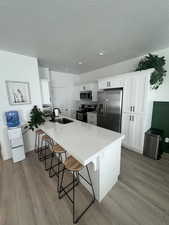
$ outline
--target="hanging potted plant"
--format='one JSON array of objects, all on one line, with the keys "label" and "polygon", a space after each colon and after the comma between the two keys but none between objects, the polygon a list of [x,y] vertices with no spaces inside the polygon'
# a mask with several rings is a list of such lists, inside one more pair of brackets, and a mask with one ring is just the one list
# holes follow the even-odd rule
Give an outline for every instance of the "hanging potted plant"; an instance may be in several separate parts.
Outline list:
[{"label": "hanging potted plant", "polygon": [[155,69],[152,73],[151,75],[150,82],[152,89],[158,89],[161,84],[163,83],[164,79],[165,75],[166,77],[166,72],[167,72],[164,68],[164,66],[166,63],[165,57],[159,57],[158,55],[154,55],[149,53],[149,54],[142,59],[140,61],[137,67],[136,71],[139,71],[148,69],[153,68]]},{"label": "hanging potted plant", "polygon": [[42,111],[35,105],[31,111],[30,114],[30,121],[28,121],[28,125],[24,128],[28,128],[31,129],[33,132],[34,130],[34,129],[39,127],[39,126],[45,122],[44,115]]}]

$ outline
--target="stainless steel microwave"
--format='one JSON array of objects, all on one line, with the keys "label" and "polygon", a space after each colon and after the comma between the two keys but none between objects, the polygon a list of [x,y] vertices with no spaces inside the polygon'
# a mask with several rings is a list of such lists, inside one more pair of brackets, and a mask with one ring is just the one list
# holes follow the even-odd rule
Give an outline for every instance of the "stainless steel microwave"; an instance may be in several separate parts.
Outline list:
[{"label": "stainless steel microwave", "polygon": [[80,99],[87,100],[92,100],[92,91],[81,91],[80,94]]}]

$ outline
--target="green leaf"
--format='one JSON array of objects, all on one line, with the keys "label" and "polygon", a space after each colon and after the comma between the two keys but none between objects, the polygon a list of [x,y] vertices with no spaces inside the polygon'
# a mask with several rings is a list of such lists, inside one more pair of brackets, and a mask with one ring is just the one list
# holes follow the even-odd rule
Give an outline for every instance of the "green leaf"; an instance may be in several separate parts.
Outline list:
[{"label": "green leaf", "polygon": [[164,56],[160,57],[158,55],[154,55],[150,53],[148,55],[141,59],[136,69],[136,71],[146,70],[147,69],[154,68],[155,70],[156,71],[152,72],[150,80],[150,83],[152,87],[152,89],[158,89],[161,84],[163,83],[164,79],[165,75],[166,77],[166,73],[167,71],[162,67],[166,64],[166,60]]}]

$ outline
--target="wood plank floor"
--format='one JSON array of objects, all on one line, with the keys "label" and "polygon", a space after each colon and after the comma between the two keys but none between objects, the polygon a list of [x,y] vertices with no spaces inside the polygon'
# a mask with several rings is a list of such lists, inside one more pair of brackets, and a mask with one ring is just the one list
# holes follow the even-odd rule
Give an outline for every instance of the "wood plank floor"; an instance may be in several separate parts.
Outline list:
[{"label": "wood plank floor", "polygon": [[[122,155],[121,174],[118,182],[115,186],[100,204],[97,202],[92,206],[82,218],[79,223],[81,225],[169,225],[169,161],[167,157],[165,157],[159,161],[154,161],[136,153],[127,150],[123,150]],[[10,161],[0,161],[0,225],[68,225],[72,224],[72,218],[71,203],[65,198],[59,200],[56,191],[56,178],[49,178],[47,173],[44,169],[44,165],[35,158],[35,154],[29,153],[25,161],[15,164]],[[78,187],[79,205],[83,203],[85,204],[89,196],[86,190],[81,185]]]}]

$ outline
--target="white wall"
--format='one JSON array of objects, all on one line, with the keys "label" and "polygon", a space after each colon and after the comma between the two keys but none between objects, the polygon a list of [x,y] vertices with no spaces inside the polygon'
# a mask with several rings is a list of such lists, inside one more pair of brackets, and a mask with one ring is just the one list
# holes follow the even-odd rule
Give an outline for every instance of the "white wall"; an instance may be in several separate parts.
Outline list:
[{"label": "white wall", "polygon": [[[80,74],[80,83],[84,83],[97,80],[97,79],[111,76],[125,73],[130,72],[135,70],[141,57],[137,57],[132,59],[115,64],[93,71],[86,73]],[[152,100],[157,101],[169,101],[169,48],[165,49],[164,49],[154,52],[153,53],[153,54],[157,54],[160,56],[165,56],[166,60],[166,65],[167,75],[164,82],[159,88],[159,89],[152,92]]]},{"label": "white wall", "polygon": [[[14,110],[18,110],[21,116],[23,122],[29,118],[29,113],[33,106],[36,105],[42,107],[40,87],[39,78],[38,66],[36,58],[26,56],[12,53],[4,51],[0,51],[0,108],[0,141],[2,150],[3,158],[7,159],[11,157],[7,136],[7,132],[6,123],[4,116],[4,111]],[[20,81],[29,82],[30,86],[31,104],[25,105],[20,105],[15,106],[9,105],[7,91],[5,82],[6,80],[15,81]],[[33,132],[26,133],[25,142],[25,147],[27,151],[34,149],[33,148],[33,141],[32,137],[34,137]]]},{"label": "white wall", "polygon": [[62,113],[68,115],[68,116],[74,113],[76,105],[75,104],[75,103],[79,96],[78,89],[79,88],[75,85],[79,82],[79,75],[76,75],[68,73],[63,73],[52,71],[50,73],[50,84],[51,90],[52,102],[54,107],[58,107],[61,109]]}]

